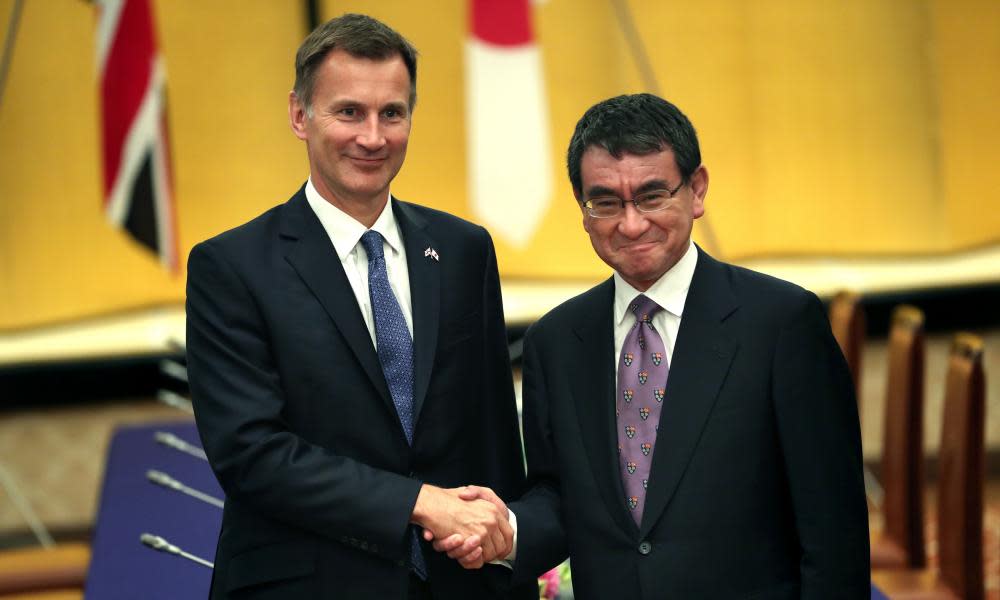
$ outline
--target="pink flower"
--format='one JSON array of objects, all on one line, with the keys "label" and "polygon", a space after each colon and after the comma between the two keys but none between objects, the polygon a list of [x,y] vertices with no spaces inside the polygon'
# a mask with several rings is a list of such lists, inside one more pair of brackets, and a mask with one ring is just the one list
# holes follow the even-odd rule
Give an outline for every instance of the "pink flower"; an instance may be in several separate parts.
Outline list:
[{"label": "pink flower", "polygon": [[539,579],[540,596],[547,600],[551,600],[558,597],[560,585],[560,575],[557,567],[550,570],[543,574]]}]

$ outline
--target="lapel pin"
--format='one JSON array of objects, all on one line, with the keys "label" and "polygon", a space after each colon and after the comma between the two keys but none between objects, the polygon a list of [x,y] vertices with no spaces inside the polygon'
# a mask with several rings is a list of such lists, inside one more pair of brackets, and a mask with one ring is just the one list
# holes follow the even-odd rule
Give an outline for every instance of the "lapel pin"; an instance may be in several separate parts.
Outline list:
[{"label": "lapel pin", "polygon": [[433,258],[435,261],[439,261],[439,256],[435,249],[429,247],[424,250],[424,256]]}]

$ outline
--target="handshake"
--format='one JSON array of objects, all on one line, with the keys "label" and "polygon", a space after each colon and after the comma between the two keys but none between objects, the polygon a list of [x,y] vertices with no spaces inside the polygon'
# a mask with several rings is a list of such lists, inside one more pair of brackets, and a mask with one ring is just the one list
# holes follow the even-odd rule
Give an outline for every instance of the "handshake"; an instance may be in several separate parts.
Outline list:
[{"label": "handshake", "polygon": [[513,532],[508,519],[508,511],[504,502],[489,488],[474,486],[446,489],[424,484],[419,492],[411,518],[412,522],[423,528],[424,540],[433,541],[434,550],[447,553],[449,557],[457,560],[465,569],[480,569],[486,562],[505,559],[513,549]]}]

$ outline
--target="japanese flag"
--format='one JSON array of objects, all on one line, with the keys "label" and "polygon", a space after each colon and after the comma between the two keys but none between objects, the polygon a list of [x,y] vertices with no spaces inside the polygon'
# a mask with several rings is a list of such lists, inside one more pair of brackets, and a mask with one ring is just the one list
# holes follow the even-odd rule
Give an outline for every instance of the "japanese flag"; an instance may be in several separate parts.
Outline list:
[{"label": "japanese flag", "polygon": [[547,210],[552,192],[548,108],[542,77],[540,52],[533,33],[529,0],[469,0],[469,34],[465,52],[467,119],[470,199],[474,214],[492,232],[514,246],[523,247],[530,241]]}]

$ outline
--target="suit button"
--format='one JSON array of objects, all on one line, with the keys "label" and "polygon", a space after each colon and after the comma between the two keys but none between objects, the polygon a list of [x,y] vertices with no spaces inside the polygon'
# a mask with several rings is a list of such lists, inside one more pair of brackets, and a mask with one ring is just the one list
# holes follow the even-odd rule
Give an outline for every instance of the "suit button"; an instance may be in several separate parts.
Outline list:
[{"label": "suit button", "polygon": [[650,554],[652,548],[652,544],[648,541],[642,541],[638,547],[638,552],[642,555],[646,555]]},{"label": "suit button", "polygon": [[363,541],[363,539],[360,543],[360,548],[367,551],[369,549],[369,545],[367,541]]}]

